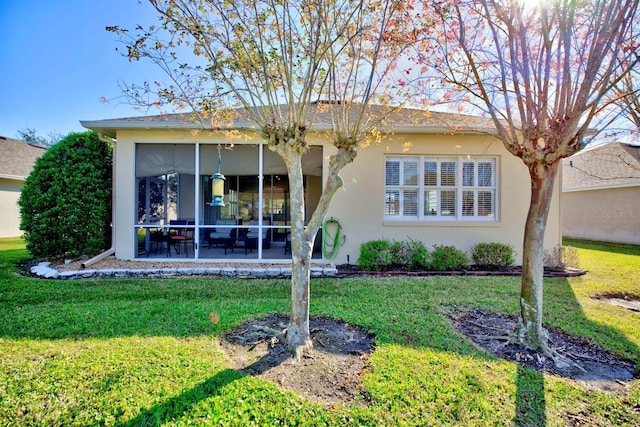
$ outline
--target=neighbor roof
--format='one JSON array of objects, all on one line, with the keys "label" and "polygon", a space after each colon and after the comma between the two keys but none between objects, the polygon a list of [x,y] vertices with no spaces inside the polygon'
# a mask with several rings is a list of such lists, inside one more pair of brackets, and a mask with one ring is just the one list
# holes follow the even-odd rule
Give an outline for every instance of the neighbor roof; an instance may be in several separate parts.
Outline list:
[{"label": "neighbor roof", "polygon": [[[376,106],[369,107],[372,117],[384,117],[379,126],[379,130],[384,132],[405,133],[448,134],[452,133],[465,134],[495,134],[495,128],[490,119],[476,116],[403,108],[397,108],[391,111],[388,107]],[[83,120],[79,122],[85,127],[112,137],[116,136],[117,129],[222,129],[259,130],[257,125],[250,117],[245,109],[234,109],[224,112],[220,116],[203,118],[198,116],[194,113],[183,113],[101,120]],[[325,131],[331,129],[332,118],[328,104],[318,103],[315,111],[316,115],[312,131]]]},{"label": "neighbor roof", "polygon": [[617,142],[580,153],[563,161],[563,191],[574,191],[635,186],[640,186],[640,146]]},{"label": "neighbor roof", "polygon": [[36,159],[42,156],[46,149],[41,147],[36,146],[17,140],[2,136],[0,136],[0,178],[18,180],[24,181],[31,172]]}]

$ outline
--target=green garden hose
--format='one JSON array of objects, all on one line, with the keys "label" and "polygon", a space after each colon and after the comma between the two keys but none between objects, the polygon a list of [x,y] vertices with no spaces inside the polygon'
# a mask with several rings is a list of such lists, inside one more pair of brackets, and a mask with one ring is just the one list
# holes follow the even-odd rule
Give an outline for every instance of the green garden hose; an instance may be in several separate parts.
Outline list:
[{"label": "green garden hose", "polygon": [[[323,254],[326,259],[334,259],[336,256],[341,245],[340,240],[341,226],[338,220],[333,217],[329,217],[325,222],[322,229],[322,248]],[[335,234],[332,235],[329,230],[329,225],[331,228],[335,228]]]}]

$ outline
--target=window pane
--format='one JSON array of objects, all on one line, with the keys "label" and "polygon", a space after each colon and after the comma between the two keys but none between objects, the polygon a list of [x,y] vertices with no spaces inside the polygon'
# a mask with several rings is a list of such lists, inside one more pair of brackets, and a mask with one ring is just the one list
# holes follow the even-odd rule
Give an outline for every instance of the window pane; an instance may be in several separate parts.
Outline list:
[{"label": "window pane", "polygon": [[456,166],[455,162],[449,161],[442,161],[441,164],[441,186],[455,186],[455,172]]},{"label": "window pane", "polygon": [[485,162],[478,162],[478,186],[490,187],[494,186],[493,171],[493,163]]},{"label": "window pane", "polygon": [[463,186],[468,186],[466,187],[474,186],[474,163],[472,162],[464,162],[463,165]]},{"label": "window pane", "polygon": [[386,172],[385,185],[400,185],[400,162],[395,160],[393,161],[386,161]]},{"label": "window pane", "polygon": [[405,190],[403,193],[403,213],[402,211],[403,216],[418,216],[418,190]]},{"label": "window pane", "polygon": [[424,161],[424,185],[431,186],[437,186],[437,161]]},{"label": "window pane", "polygon": [[418,185],[418,163],[413,161],[403,163],[403,185]]},{"label": "window pane", "polygon": [[426,190],[424,194],[424,216],[437,216],[437,200],[438,192],[435,190]]},{"label": "window pane", "polygon": [[478,216],[487,217],[495,217],[494,204],[494,198],[495,191],[478,191]]},{"label": "window pane", "polygon": [[474,205],[475,207],[474,198],[474,191],[464,191],[462,199],[462,216],[474,216],[474,210],[475,212]]},{"label": "window pane", "polygon": [[455,216],[456,214],[455,206],[456,192],[454,191],[441,191],[441,199],[440,214],[443,216]]},{"label": "window pane", "polygon": [[497,180],[496,159],[490,157],[473,159],[469,157],[438,157],[424,156],[395,156],[385,158],[385,215],[389,217],[405,218],[411,220],[420,218],[425,219],[447,218],[467,221],[476,218],[495,218],[497,207],[496,184]]},{"label": "window pane", "polygon": [[400,213],[399,207],[400,193],[398,190],[387,190],[385,194],[385,215],[394,216],[398,216]]}]

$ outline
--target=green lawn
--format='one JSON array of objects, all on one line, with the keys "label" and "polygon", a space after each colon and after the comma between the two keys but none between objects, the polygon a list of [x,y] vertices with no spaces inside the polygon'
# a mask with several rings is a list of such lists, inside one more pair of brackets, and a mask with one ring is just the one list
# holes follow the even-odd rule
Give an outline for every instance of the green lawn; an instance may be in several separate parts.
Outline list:
[{"label": "green lawn", "polygon": [[[624,396],[592,391],[570,381],[526,369],[479,352],[450,326],[443,314],[457,307],[478,307],[515,315],[518,306],[519,278],[489,277],[448,277],[368,279],[313,279],[311,309],[314,315],[336,316],[375,332],[378,345],[363,380],[370,399],[367,405],[323,407],[272,384],[230,369],[218,340],[222,333],[245,319],[275,311],[289,312],[289,284],[287,280],[183,279],[123,279],[56,281],[21,277],[14,263],[29,256],[20,241],[0,238],[0,426],[197,425],[464,425],[604,425],[640,425],[640,385],[636,382]],[[564,242],[578,248],[582,266],[590,273],[578,278],[545,280],[545,323],[589,339],[640,364],[640,315],[589,297],[602,292],[640,293],[640,248],[574,241]],[[209,323],[210,311],[221,316],[218,324]]]}]

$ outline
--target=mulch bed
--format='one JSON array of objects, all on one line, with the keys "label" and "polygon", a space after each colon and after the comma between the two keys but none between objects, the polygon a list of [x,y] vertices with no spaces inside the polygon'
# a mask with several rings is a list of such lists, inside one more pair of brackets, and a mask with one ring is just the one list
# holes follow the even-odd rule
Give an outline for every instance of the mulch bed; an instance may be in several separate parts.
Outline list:
[{"label": "mulch bed", "polygon": [[[467,269],[457,270],[438,271],[430,270],[413,270],[391,269],[376,271],[363,271],[359,266],[351,264],[336,265],[338,272],[335,277],[370,276],[379,277],[402,276],[412,277],[431,276],[520,276],[522,273],[521,267],[510,267],[501,269],[491,270],[473,267]],[[544,276],[551,278],[577,277],[588,273],[584,270],[570,268],[562,269],[551,269],[545,268]]]},{"label": "mulch bed", "polygon": [[616,392],[624,392],[628,387],[627,382],[640,377],[634,362],[620,357],[594,344],[586,338],[573,336],[553,328],[547,327],[551,346],[569,363],[556,364],[553,359],[531,349],[512,342],[507,336],[516,329],[516,318],[479,309],[449,313],[449,317],[455,329],[473,342],[476,347],[500,358],[511,361],[525,367],[575,380],[592,389]]},{"label": "mulch bed", "polygon": [[357,326],[333,318],[310,316],[311,339],[315,348],[306,352],[298,362],[292,356],[281,333],[290,321],[287,315],[274,313],[262,318],[245,322],[233,330],[224,334],[222,344],[234,368],[246,374],[269,380],[287,389],[301,394],[312,401],[327,405],[358,403],[366,406],[367,398],[366,392],[362,387],[361,379],[368,360],[375,348],[374,335]]}]

